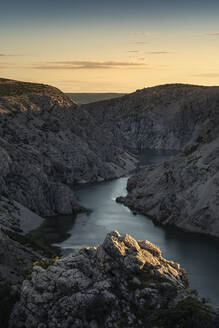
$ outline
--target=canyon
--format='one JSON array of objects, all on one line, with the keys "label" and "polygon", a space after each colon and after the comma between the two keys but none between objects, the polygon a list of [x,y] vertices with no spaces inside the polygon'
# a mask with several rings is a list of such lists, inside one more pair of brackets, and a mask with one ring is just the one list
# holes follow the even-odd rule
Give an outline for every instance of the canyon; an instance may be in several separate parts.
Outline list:
[{"label": "canyon", "polygon": [[[182,229],[219,237],[219,197],[218,193],[219,179],[219,88],[176,84],[143,89],[119,98],[80,106],[56,88],[45,85],[0,79],[0,229],[1,260],[0,265],[0,293],[5,294],[5,286],[8,285],[7,293],[20,299],[11,320],[12,328],[17,320],[18,313],[25,312],[27,323],[21,321],[20,326],[29,324],[33,321],[33,327],[45,327],[45,314],[42,313],[43,322],[34,321],[32,311],[36,311],[43,292],[37,277],[53,282],[57,275],[66,275],[66,279],[55,297],[57,303],[51,311],[51,316],[58,305],[61,295],[69,305],[71,301],[66,292],[69,283],[73,284],[70,289],[73,294],[75,281],[68,280],[68,271],[71,267],[77,271],[78,266],[105,265],[109,267],[122,254],[126,262],[124,272],[128,271],[124,278],[126,282],[130,280],[129,263],[130,259],[123,247],[129,252],[133,252],[138,260],[142,255],[142,246],[132,239],[130,246],[128,241],[116,233],[112,233],[98,249],[84,250],[71,257],[62,259],[51,266],[51,274],[37,266],[33,268],[32,285],[25,279],[27,270],[32,267],[32,262],[40,260],[48,250],[41,249],[25,237],[26,233],[42,221],[42,217],[60,214],[76,214],[84,210],[78,203],[74,191],[74,185],[105,181],[123,176],[136,169],[138,155],[144,148],[177,150],[179,154],[160,164],[138,169],[129,180],[127,186],[128,196],[116,199],[134,210],[150,216],[156,223],[175,226]],[[86,327],[92,322],[93,327],[99,327],[96,318],[85,317],[85,323],[76,314],[74,327]],[[106,327],[117,327],[115,322],[122,313],[112,310],[113,317],[104,316],[107,323]],[[36,298],[28,315],[25,309],[28,295],[34,291]],[[91,272],[102,277],[106,274],[121,275],[120,269],[105,271],[101,268],[96,272]],[[102,254],[113,239],[115,258]],[[135,310],[130,317],[124,319],[124,325],[133,327],[137,315]],[[63,325],[63,321],[72,323],[67,310],[67,321],[62,318],[55,318],[55,322]],[[108,292],[104,282],[97,290],[101,295]],[[116,285],[116,280],[107,280],[106,285],[113,289]],[[177,302],[189,295],[185,291],[186,285],[182,285],[184,296],[170,306],[177,306]],[[124,302],[126,310],[131,306],[130,300],[125,295]],[[46,313],[49,291],[45,291],[44,304]],[[164,264],[151,259],[155,271],[159,270],[155,267]],[[118,300],[114,294],[106,297],[109,302]],[[86,298],[74,302],[77,307],[84,300],[86,314]],[[152,295],[157,293],[157,287],[150,286]],[[84,288],[93,285],[92,280],[88,285],[86,276]],[[142,327],[141,318],[135,323],[137,327]],[[119,288],[127,295],[127,286]],[[213,323],[216,314],[210,314]],[[10,312],[11,304],[6,296]],[[99,258],[99,251],[105,259]],[[93,302],[100,302],[94,297]],[[172,271],[168,264],[168,270]]]},{"label": "canyon", "polygon": [[141,90],[122,98],[90,105],[90,112],[102,122],[102,129],[109,129],[118,140],[122,140],[125,150],[130,148],[140,151],[145,148],[158,149],[172,149],[180,151],[179,155],[159,165],[147,167],[129,179],[127,187],[128,193],[127,197],[119,197],[117,201],[152,218],[156,223],[175,226],[187,230],[207,234],[217,237],[219,236],[219,195],[218,191],[219,179],[219,87],[206,87],[176,84],[160,86]]}]

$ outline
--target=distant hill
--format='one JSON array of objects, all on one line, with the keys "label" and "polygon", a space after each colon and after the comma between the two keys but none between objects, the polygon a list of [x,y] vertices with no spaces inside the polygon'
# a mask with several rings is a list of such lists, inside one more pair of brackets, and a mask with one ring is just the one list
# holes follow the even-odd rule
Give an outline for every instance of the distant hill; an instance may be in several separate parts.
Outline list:
[{"label": "distant hill", "polygon": [[126,94],[122,93],[66,93],[68,96],[74,100],[79,104],[86,104],[99,101],[112,99],[113,98],[117,98],[122,96]]}]

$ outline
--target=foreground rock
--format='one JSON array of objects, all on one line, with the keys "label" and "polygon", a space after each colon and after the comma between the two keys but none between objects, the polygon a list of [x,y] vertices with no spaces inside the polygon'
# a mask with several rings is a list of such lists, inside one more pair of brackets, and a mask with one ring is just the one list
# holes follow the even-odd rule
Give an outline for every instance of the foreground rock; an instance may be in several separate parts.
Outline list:
[{"label": "foreground rock", "polygon": [[40,215],[47,216],[57,214],[67,214],[78,212],[78,207],[70,184],[99,181],[119,177],[135,167],[134,158],[121,149],[119,141],[115,142],[110,133],[101,130],[93,117],[85,110],[80,108],[69,98],[57,89],[51,86],[0,79],[0,192],[9,198],[17,201]]},{"label": "foreground rock", "polygon": [[117,201],[152,218],[156,222],[166,225],[172,225],[187,230],[211,235],[219,238],[219,115],[213,120],[209,120],[203,127],[196,141],[187,146],[182,154],[160,165],[148,167],[129,179],[127,187],[128,193],[127,197],[119,197]]},{"label": "foreground rock", "polygon": [[109,234],[101,246],[84,248],[56,262],[47,268],[43,261],[34,266],[30,279],[24,281],[19,302],[17,303],[11,316],[10,328],[37,328],[57,328],[110,327],[114,328],[127,327],[212,327],[218,327],[216,311],[202,304],[188,287],[187,275],[179,265],[163,258],[159,248],[147,241],[137,241],[128,235],[121,236],[116,231]]}]

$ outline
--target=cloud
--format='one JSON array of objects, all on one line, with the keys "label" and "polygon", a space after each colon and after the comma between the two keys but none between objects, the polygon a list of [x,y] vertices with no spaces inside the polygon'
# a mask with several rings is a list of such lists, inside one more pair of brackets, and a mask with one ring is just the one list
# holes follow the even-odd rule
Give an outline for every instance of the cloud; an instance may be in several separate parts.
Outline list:
[{"label": "cloud", "polygon": [[50,62],[40,65],[34,66],[32,67],[36,69],[55,70],[59,69],[64,70],[68,70],[72,69],[72,70],[93,69],[106,69],[125,68],[129,68],[141,66],[144,64],[140,63],[128,62],[106,61],[62,61],[60,62]]},{"label": "cloud", "polygon": [[132,53],[137,53],[141,51],[137,50],[130,50],[127,52]]},{"label": "cloud", "polygon": [[218,36],[219,38],[219,32],[215,32],[217,33],[207,33],[208,36]]},{"label": "cloud", "polygon": [[151,51],[147,53],[153,55],[168,54],[172,54],[175,52],[163,51]]},{"label": "cloud", "polygon": [[219,72],[214,72],[212,73],[206,73],[194,74],[191,76],[195,77],[199,77],[210,78],[219,78]]}]

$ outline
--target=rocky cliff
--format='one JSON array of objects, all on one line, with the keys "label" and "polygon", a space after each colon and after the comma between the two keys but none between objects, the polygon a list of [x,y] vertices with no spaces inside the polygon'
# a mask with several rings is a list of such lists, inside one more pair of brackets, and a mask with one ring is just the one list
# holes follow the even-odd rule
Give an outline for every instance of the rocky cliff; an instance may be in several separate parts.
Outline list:
[{"label": "rocky cliff", "polygon": [[19,292],[20,286],[26,275],[26,271],[32,266],[32,262],[41,258],[46,254],[51,257],[51,251],[24,235],[29,231],[37,227],[44,220],[36,214],[46,216],[60,213],[65,214],[76,213],[81,210],[77,203],[72,189],[75,183],[91,182],[114,178],[122,175],[135,167],[135,159],[120,147],[119,142],[115,142],[108,132],[103,133],[94,118],[84,109],[79,110],[77,105],[59,90],[47,85],[19,82],[0,78],[0,296],[1,300],[0,311],[0,326],[6,328],[11,309]]},{"label": "rocky cliff", "polygon": [[[118,99],[80,107],[58,90],[50,86],[0,79],[0,246],[1,251],[0,266],[0,325],[6,328],[9,314],[27,270],[32,266],[32,262],[38,260],[30,279],[24,281],[20,300],[16,307],[11,320],[11,327],[117,327],[175,327],[179,319],[179,327],[216,327],[216,315],[196,299],[187,286],[188,282],[183,270],[177,265],[162,258],[160,251],[149,243],[137,242],[128,236],[122,237],[117,233],[109,234],[102,246],[81,250],[70,256],[54,263],[40,261],[45,251],[23,235],[43,220],[36,214],[49,215],[60,213],[75,213],[80,210],[71,187],[76,183],[92,182],[121,176],[135,167],[135,160],[129,151],[139,151],[145,147],[184,150],[180,155],[161,165],[148,167],[129,180],[127,197],[118,199],[130,207],[138,210],[163,224],[170,224],[189,230],[207,233],[219,237],[218,162],[218,128],[219,88],[213,88],[182,85],[169,85],[145,89]],[[189,321],[183,321],[185,314]]]},{"label": "rocky cliff", "polygon": [[191,143],[186,146],[183,152],[179,155],[162,164],[147,167],[129,179],[127,187],[128,193],[127,197],[120,197],[116,200],[150,217],[156,222],[165,225],[172,225],[187,230],[211,235],[219,238],[219,114],[203,125],[197,138],[195,143]]},{"label": "rocky cliff", "polygon": [[126,198],[119,197],[118,201],[153,218],[153,220],[162,224],[176,226],[187,230],[210,234],[219,238],[219,205],[218,182],[219,155],[218,151],[219,143],[218,132],[219,120],[219,87],[207,87],[178,84],[173,85],[166,85],[143,89],[118,99],[114,99],[110,101],[87,105],[91,114],[102,122],[102,126],[105,130],[109,129],[116,138],[120,139],[125,148],[134,148],[140,151],[145,148],[166,149],[174,149],[182,151],[180,155],[161,165],[149,167],[138,173],[128,181],[128,194]]},{"label": "rocky cliff", "polygon": [[6,196],[17,201],[37,213],[44,216],[58,213],[67,214],[78,210],[72,190],[69,186],[76,183],[100,181],[117,177],[122,175],[134,168],[133,158],[122,150],[119,142],[112,138],[111,133],[103,132],[93,117],[83,108],[78,109],[77,105],[59,90],[51,86],[0,79],[0,179],[1,183],[0,192]]},{"label": "rocky cliff", "polygon": [[219,100],[219,87],[208,87],[179,84],[171,84],[138,90],[134,93],[125,96],[121,98],[87,105],[84,108],[88,109],[91,114],[98,119],[103,129],[109,129],[116,138],[122,141],[125,146],[139,150],[146,148],[165,149],[172,149],[181,150],[188,142],[195,141],[200,132],[201,127],[208,119],[218,116]]},{"label": "rocky cliff", "polygon": [[115,231],[107,235],[103,244],[97,247],[90,247],[82,249],[50,265],[45,265],[45,261],[37,262],[33,267],[31,277],[23,283],[20,300],[16,305],[11,317],[10,328],[26,327],[31,328],[55,328],[60,327],[64,328],[107,327],[115,328],[128,327],[134,328],[139,327],[198,327],[218,327],[216,312],[211,308],[201,303],[188,287],[187,275],[179,265],[163,258],[160,249],[148,241],[137,241],[128,235],[122,236]]}]

